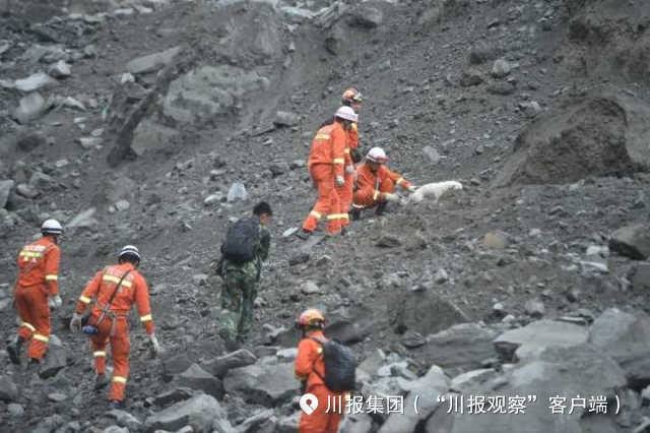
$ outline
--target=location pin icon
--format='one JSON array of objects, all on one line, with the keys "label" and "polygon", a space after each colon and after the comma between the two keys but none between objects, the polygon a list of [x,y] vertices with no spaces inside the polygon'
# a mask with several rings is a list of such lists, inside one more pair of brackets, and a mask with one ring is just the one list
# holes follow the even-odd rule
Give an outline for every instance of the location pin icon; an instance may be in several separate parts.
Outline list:
[{"label": "location pin icon", "polygon": [[318,408],[319,402],[317,398],[314,394],[308,393],[301,396],[299,403],[301,409],[306,415],[310,415]]}]

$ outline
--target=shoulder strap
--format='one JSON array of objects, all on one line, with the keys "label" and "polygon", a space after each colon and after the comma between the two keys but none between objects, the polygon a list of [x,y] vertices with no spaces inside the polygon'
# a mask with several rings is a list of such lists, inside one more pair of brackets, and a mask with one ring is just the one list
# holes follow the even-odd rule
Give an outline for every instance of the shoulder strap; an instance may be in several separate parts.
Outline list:
[{"label": "shoulder strap", "polygon": [[122,276],[119,281],[108,302],[107,306],[111,307],[110,306],[112,303],[124,280],[128,275],[131,271],[132,270],[127,270]]}]

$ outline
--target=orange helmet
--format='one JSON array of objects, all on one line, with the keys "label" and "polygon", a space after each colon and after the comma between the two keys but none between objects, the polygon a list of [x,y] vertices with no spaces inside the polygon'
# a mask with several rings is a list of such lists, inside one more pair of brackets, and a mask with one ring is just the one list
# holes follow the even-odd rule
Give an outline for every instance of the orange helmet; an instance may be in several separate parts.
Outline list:
[{"label": "orange helmet", "polygon": [[300,315],[296,323],[299,326],[308,326],[313,325],[319,322],[324,322],[325,320],[324,316],[319,310],[311,308],[306,310],[302,313]]},{"label": "orange helmet", "polygon": [[362,103],[363,101],[363,96],[356,88],[352,87],[344,91],[343,95],[342,96],[342,103],[345,104],[358,103]]}]

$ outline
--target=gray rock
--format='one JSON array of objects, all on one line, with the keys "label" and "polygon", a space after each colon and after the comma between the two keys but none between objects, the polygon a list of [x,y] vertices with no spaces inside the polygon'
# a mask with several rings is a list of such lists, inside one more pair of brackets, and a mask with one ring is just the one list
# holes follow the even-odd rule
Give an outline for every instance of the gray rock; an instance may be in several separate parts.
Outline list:
[{"label": "gray rock", "polygon": [[0,209],[5,209],[10,194],[15,184],[13,180],[0,180]]},{"label": "gray rock", "polygon": [[469,371],[453,378],[450,386],[451,390],[466,395],[470,395],[479,390],[490,380],[494,379],[498,374],[495,369],[489,368],[487,369],[481,369]]},{"label": "gray rock", "polygon": [[292,361],[296,358],[298,353],[298,349],[296,348],[285,348],[287,349],[278,350],[276,354],[277,357],[281,362]]},{"label": "gray rock", "polygon": [[375,246],[382,248],[394,248],[398,247],[402,245],[401,239],[396,236],[387,234],[382,236],[376,241]]},{"label": "gray rock", "polygon": [[438,164],[441,160],[442,158],[438,151],[434,148],[430,146],[425,146],[422,150],[432,164],[434,165]]},{"label": "gray rock", "polygon": [[130,148],[139,156],[143,155],[147,152],[154,152],[166,149],[175,143],[180,133],[175,129],[155,122],[149,119],[145,119],[140,122],[134,132],[133,140]]},{"label": "gray rock", "polygon": [[650,225],[641,223],[630,225],[620,228],[613,233],[610,240],[609,245],[610,250],[636,260],[644,260],[650,256]]},{"label": "gray rock", "polygon": [[483,41],[479,41],[470,49],[469,56],[469,60],[470,64],[476,65],[485,63],[494,59],[501,54],[501,50],[500,49]]},{"label": "gray rock", "polygon": [[34,171],[29,181],[29,185],[34,188],[41,191],[45,190],[49,190],[54,188],[58,186],[58,182],[52,177],[38,170]]},{"label": "gray rock", "polygon": [[297,125],[300,121],[300,116],[295,113],[284,111],[277,111],[275,118],[273,122],[275,125],[282,126],[287,126],[289,127]]},{"label": "gray rock", "polygon": [[516,86],[512,83],[500,81],[495,83],[490,84],[486,89],[488,93],[496,95],[505,96],[512,95],[516,90]]},{"label": "gray rock", "polygon": [[41,379],[47,379],[55,376],[67,366],[68,357],[67,350],[58,337],[52,334],[49,338],[47,354],[43,363],[40,367],[38,374]]},{"label": "gray rock", "polygon": [[245,420],[236,428],[239,433],[276,433],[277,418],[274,416],[274,412],[271,408],[266,410],[263,410]]},{"label": "gray rock", "polygon": [[89,150],[96,149],[100,149],[103,142],[103,138],[99,137],[81,137],[75,140],[75,141],[79,143],[83,148]]},{"label": "gray rock", "polygon": [[56,85],[56,81],[51,77],[43,72],[39,72],[32,75],[24,79],[20,79],[15,81],[14,86],[17,90],[27,93],[34,92],[51,86]]},{"label": "gray rock", "polygon": [[545,313],[545,307],[543,302],[539,300],[535,299],[530,299],[532,300],[527,301],[524,306],[526,313],[532,317],[539,318],[543,317]]},{"label": "gray rock", "polygon": [[107,412],[105,416],[111,419],[115,420],[118,426],[127,428],[130,431],[140,431],[143,425],[141,421],[137,418],[128,412],[123,410],[118,410],[114,409]]},{"label": "gray rock", "polygon": [[525,362],[535,359],[549,347],[574,347],[586,343],[590,333],[585,327],[569,323],[549,320],[539,320],[524,327],[505,332],[494,340],[494,344],[497,351],[505,360]]},{"label": "gray rock", "polygon": [[18,387],[16,385],[9,376],[0,376],[0,400],[7,403],[14,402],[18,399],[19,393]]},{"label": "gray rock", "polygon": [[50,433],[60,427],[64,425],[65,422],[62,416],[58,414],[54,414],[54,415],[44,418],[32,429],[31,428],[30,433]]},{"label": "gray rock", "polygon": [[354,413],[346,416],[341,424],[339,433],[372,433],[373,421],[369,414],[363,413],[358,414]]},{"label": "gray rock", "polygon": [[169,380],[175,376],[185,371],[193,365],[193,363],[185,353],[174,353],[170,352],[162,357],[163,373],[163,377],[167,380]]},{"label": "gray rock", "polygon": [[18,150],[25,152],[30,152],[37,148],[45,145],[47,141],[45,135],[39,132],[29,132],[27,133],[21,134],[17,137],[16,142],[16,146]]},{"label": "gray rock", "polygon": [[353,319],[346,317],[337,317],[332,314],[330,321],[326,326],[326,334],[331,338],[333,338],[345,344],[354,344],[362,341],[372,333],[373,328],[375,321],[368,313],[359,311],[358,316]]},{"label": "gray rock", "polygon": [[518,103],[518,107],[523,114],[527,117],[532,118],[542,113],[542,108],[537,101],[526,101]]},{"label": "gray rock", "polygon": [[[548,433],[580,433],[591,430],[583,429],[581,424],[587,419],[589,404],[584,408],[577,407],[569,414],[571,399],[579,395],[588,399],[592,396],[605,396],[612,399],[625,385],[625,377],[618,365],[599,351],[587,346],[547,349],[540,355],[540,359],[526,364],[516,366],[502,378],[498,387],[494,387],[489,383],[475,394],[486,396],[486,408],[490,398],[497,396],[535,396],[535,402],[524,401],[524,413],[508,413],[508,398],[506,397],[506,413],[495,413],[491,411],[478,415],[470,415],[466,412],[433,417],[428,421],[425,431],[431,433],[440,431],[441,426],[445,426],[445,432],[455,433],[504,432]],[[553,414],[549,408],[550,397],[566,396],[568,406],[562,415]]]},{"label": "gray rock", "polygon": [[65,60],[60,60],[49,68],[48,72],[51,77],[58,79],[63,79],[71,76],[71,66],[64,61]]},{"label": "gray rock", "polygon": [[75,216],[69,221],[65,225],[67,229],[78,228],[91,228],[94,226],[98,225],[98,221],[94,217],[96,212],[96,208],[90,208],[83,211]]},{"label": "gray rock", "polygon": [[274,365],[260,365],[256,364],[235,369],[229,370],[224,380],[224,387],[227,392],[241,397],[247,402],[254,404],[259,404],[270,407],[290,401],[293,396],[296,395],[299,389],[299,383],[294,376],[293,363],[285,363]]},{"label": "gray rock", "polygon": [[442,284],[448,281],[449,277],[445,269],[441,268],[439,268],[434,277],[434,281],[438,284]]},{"label": "gray rock", "polygon": [[38,191],[29,185],[24,183],[22,184],[17,185],[16,189],[16,193],[20,196],[30,199],[34,199],[34,198],[38,197],[39,193]]},{"label": "gray rock", "polygon": [[129,430],[130,429],[117,426],[110,426],[101,431],[103,432],[101,433],[129,433]]},{"label": "gray rock", "polygon": [[165,406],[182,401],[187,400],[192,397],[193,393],[191,389],[185,388],[175,388],[175,389],[165,392],[156,396],[153,400],[153,404],[160,406]]},{"label": "gray rock", "polygon": [[178,430],[187,425],[191,425],[196,433],[204,433],[211,432],[213,424],[217,419],[226,419],[226,413],[214,397],[203,394],[199,394],[190,399],[173,405],[160,412],[154,414],[148,417],[145,422],[146,431],[152,433],[159,429],[174,431]]},{"label": "gray rock", "polygon": [[418,424],[428,418],[436,409],[439,405],[439,397],[449,391],[449,380],[441,369],[434,365],[430,369],[423,377],[411,382],[407,383],[408,389],[405,389],[408,393],[404,400],[403,413],[395,413],[391,414],[379,430],[379,433],[411,433],[415,431]]},{"label": "gray rock", "polygon": [[198,364],[192,364],[188,369],[176,377],[175,381],[178,386],[202,391],[218,399],[222,398],[224,393],[221,381],[217,378],[204,370]]},{"label": "gray rock", "polygon": [[154,72],[170,64],[181,51],[181,47],[177,46],[162,52],[152,54],[134,59],[127,63],[126,68],[131,74],[140,74]]},{"label": "gray rock", "polygon": [[294,433],[298,431],[299,421],[302,411],[296,411],[292,415],[283,417],[279,419],[277,425],[275,433]]},{"label": "gray rock", "polygon": [[[11,403],[7,405],[7,411],[11,417],[21,417],[24,413],[24,409],[22,405],[15,403]],[[0,378],[0,385],[1,383],[2,382]]]},{"label": "gray rock", "polygon": [[383,20],[383,14],[380,9],[367,5],[362,4],[352,8],[352,9],[347,12],[347,21],[351,26],[369,29],[375,28],[382,24]]},{"label": "gray rock", "polygon": [[450,300],[444,299],[432,290],[419,290],[415,291],[405,288],[393,289],[387,301],[389,320],[394,329],[400,334],[410,329],[418,332],[423,335],[427,335],[432,332],[438,332],[453,325],[469,321],[469,316]]},{"label": "gray rock", "polygon": [[413,349],[425,345],[427,341],[421,334],[415,331],[409,330],[404,333],[404,335],[400,338],[400,342],[408,349]]},{"label": "gray rock", "polygon": [[462,72],[459,83],[461,87],[470,87],[477,86],[481,84],[485,81],[482,75],[477,71],[471,70]]},{"label": "gray rock", "polygon": [[[632,287],[635,291],[639,291],[650,290],[650,263],[640,263],[634,270],[630,280]],[[0,204],[2,203],[1,196],[0,192]],[[1,185],[0,188],[1,191]]]},{"label": "gray rock", "polygon": [[68,399],[67,395],[63,394],[64,393],[54,392],[56,393],[51,393],[47,396],[50,401],[55,402],[62,402]]},{"label": "gray rock", "polygon": [[494,63],[491,71],[491,75],[496,78],[503,78],[510,74],[512,67],[509,62],[504,59],[497,59]]},{"label": "gray rock", "polygon": [[242,367],[248,366],[253,364],[257,361],[257,357],[247,350],[243,349],[226,354],[211,361],[203,363],[202,366],[206,371],[219,378],[223,378],[229,370]]},{"label": "gray rock", "polygon": [[428,364],[435,364],[453,373],[481,368],[481,361],[496,356],[492,340],[497,336],[497,332],[484,326],[474,323],[466,323],[456,325],[427,337],[427,344],[414,352]]},{"label": "gray rock", "polygon": [[19,123],[24,124],[28,123],[41,117],[48,109],[48,104],[44,98],[37,92],[33,92],[20,99],[19,105],[13,113],[13,116]]},{"label": "gray rock", "polygon": [[190,72],[171,82],[168,92],[163,102],[163,110],[165,115],[180,123],[193,123],[214,118],[215,116],[226,113],[235,107],[237,100],[250,93],[264,89],[268,86],[268,80],[259,76],[255,71],[247,71],[230,65],[222,65],[217,67],[205,66]]},{"label": "gray rock", "polygon": [[301,289],[302,293],[309,295],[314,294],[316,294],[320,292],[320,288],[318,286],[315,282],[311,280],[307,280],[301,285]]}]

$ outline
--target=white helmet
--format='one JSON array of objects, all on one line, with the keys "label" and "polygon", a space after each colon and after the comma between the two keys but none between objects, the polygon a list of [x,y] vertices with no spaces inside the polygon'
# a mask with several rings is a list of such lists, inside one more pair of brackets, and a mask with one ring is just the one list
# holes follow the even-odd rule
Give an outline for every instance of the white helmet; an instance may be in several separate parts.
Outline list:
[{"label": "white helmet", "polygon": [[120,251],[118,255],[118,259],[121,259],[128,256],[132,257],[138,260],[139,261],[141,261],[141,256],[137,247],[133,245],[125,245]]},{"label": "white helmet", "polygon": [[335,116],[336,117],[354,122],[358,122],[358,116],[352,108],[347,106],[342,106],[336,111]]},{"label": "white helmet", "polygon": [[370,161],[377,163],[385,163],[389,160],[385,152],[382,148],[378,147],[374,147],[369,150],[369,151],[366,156],[366,158]]},{"label": "white helmet", "polygon": [[63,231],[62,225],[58,221],[54,219],[48,219],[42,224],[41,229],[41,233],[45,235],[45,234],[56,235],[61,235]]}]

